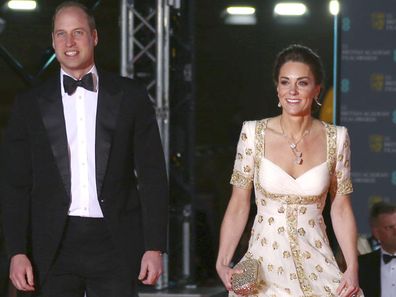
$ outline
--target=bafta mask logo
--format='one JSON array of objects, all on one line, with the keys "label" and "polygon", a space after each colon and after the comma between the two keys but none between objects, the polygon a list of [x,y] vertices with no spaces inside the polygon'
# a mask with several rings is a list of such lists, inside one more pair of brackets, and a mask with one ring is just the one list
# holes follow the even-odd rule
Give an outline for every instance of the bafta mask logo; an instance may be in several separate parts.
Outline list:
[{"label": "bafta mask logo", "polygon": [[369,204],[370,208],[375,204],[380,202],[383,201],[383,197],[379,195],[372,195],[374,196],[370,196],[369,199]]},{"label": "bafta mask logo", "polygon": [[375,90],[376,91],[382,91],[384,88],[384,84],[385,78],[383,74],[376,73],[372,73],[374,74],[371,74],[370,79],[371,85],[371,89]]},{"label": "bafta mask logo", "polygon": [[350,89],[350,83],[349,79],[345,78],[341,80],[341,92],[344,93],[348,93]]},{"label": "bafta mask logo", "polygon": [[369,142],[370,150],[377,153],[382,151],[383,147],[384,138],[383,135],[370,135],[369,138]]},{"label": "bafta mask logo", "polygon": [[350,18],[346,17],[345,16],[342,20],[342,30],[347,32],[348,31],[350,30],[351,26],[351,22]]},{"label": "bafta mask logo", "polygon": [[383,30],[385,26],[385,14],[382,12],[375,12],[371,14],[371,18],[372,24],[373,29],[378,30]]}]

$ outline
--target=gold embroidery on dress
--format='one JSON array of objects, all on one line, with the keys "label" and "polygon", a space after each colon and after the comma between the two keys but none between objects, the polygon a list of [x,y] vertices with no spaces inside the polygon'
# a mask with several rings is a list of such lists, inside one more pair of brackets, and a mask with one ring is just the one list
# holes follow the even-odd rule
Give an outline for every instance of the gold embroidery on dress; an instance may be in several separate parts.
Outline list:
[{"label": "gold embroidery on dress", "polygon": [[273,242],[272,246],[274,250],[276,250],[280,247],[279,246],[278,242],[274,241],[276,242]]},{"label": "gold embroidery on dress", "polygon": [[336,143],[337,133],[336,126],[325,123],[325,126],[327,134],[327,159],[328,169],[331,176],[335,166],[336,156]]},{"label": "gold embroidery on dress", "polygon": [[261,156],[265,155],[264,154],[264,137],[266,126],[267,128],[268,119],[264,119],[256,122],[255,135],[255,158],[254,156],[255,169],[256,175],[258,175],[260,163]]},{"label": "gold embroidery on dress", "polygon": [[296,204],[305,205],[312,204],[320,202],[321,199],[323,194],[310,196],[308,195],[304,196],[288,194],[279,194],[267,192],[260,184],[257,178],[255,184],[257,189],[266,197],[272,200],[276,200],[277,201],[282,202],[288,205],[292,204]]},{"label": "gold embroidery on dress", "polygon": [[326,257],[325,256],[325,261],[327,264],[331,264],[331,261]]},{"label": "gold embroidery on dress", "polygon": [[350,161],[349,160],[345,160],[344,165],[344,167],[349,168],[350,164]]},{"label": "gold embroidery on dress", "polygon": [[256,241],[259,240],[260,236],[260,233],[257,233],[256,237]]},{"label": "gold embroidery on dress", "polygon": [[248,189],[252,188],[252,184],[253,180],[252,177],[248,177],[246,176],[242,173],[240,171],[234,170],[232,175],[230,183],[235,186],[240,187],[238,188]]},{"label": "gold embroidery on dress", "polygon": [[298,234],[301,236],[305,236],[305,232],[306,233],[304,229],[305,228],[299,228],[298,230]]},{"label": "gold embroidery on dress", "polygon": [[320,240],[316,240],[315,243],[315,247],[319,249],[322,248],[322,242]]},{"label": "gold embroidery on dress", "polygon": [[244,171],[245,173],[249,173],[251,170],[250,166],[246,165],[245,167],[244,165]]},{"label": "gold embroidery on dress", "polygon": [[253,255],[249,250],[245,255],[245,256],[247,259],[251,259],[253,256]]},{"label": "gold embroidery on dress", "polygon": [[297,207],[287,206],[287,210],[286,214],[287,218],[287,225],[288,223],[287,232],[289,237],[291,252],[292,250],[292,256],[294,263],[296,267],[297,275],[301,288],[305,296],[309,296],[309,297],[313,296],[313,293],[311,285],[305,272],[303,267],[301,255],[297,235],[297,218],[298,216]]},{"label": "gold embroidery on dress", "polygon": [[284,268],[280,266],[279,268],[278,266],[277,273],[280,275],[284,273]]}]

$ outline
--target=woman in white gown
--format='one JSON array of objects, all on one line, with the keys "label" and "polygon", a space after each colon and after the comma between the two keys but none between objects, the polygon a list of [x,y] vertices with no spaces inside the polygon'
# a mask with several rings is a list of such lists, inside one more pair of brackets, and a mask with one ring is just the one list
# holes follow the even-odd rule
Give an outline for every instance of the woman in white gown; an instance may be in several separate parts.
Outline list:
[{"label": "woman in white gown", "polygon": [[[299,45],[292,45],[284,50],[278,55],[274,68],[274,79],[282,112],[279,116],[258,121],[244,122],[240,136],[234,168],[231,180],[233,190],[221,227],[220,244],[216,268],[226,288],[231,291],[231,276],[237,271],[229,267],[234,253],[247,222],[250,206],[251,191],[254,187],[257,209],[257,213],[251,233],[248,250],[242,259],[254,258],[260,262],[259,274],[260,288],[254,295],[261,297],[288,296],[336,296],[349,297],[362,296],[359,288],[357,270],[356,227],[349,196],[352,191],[350,175],[350,157],[349,138],[346,128],[327,124],[311,117],[312,105],[317,104],[322,85],[323,77],[322,65],[318,56],[309,48]],[[325,229],[322,213],[328,191],[331,198],[331,217],[334,230],[347,264],[347,269],[343,274],[338,267],[329,244]]]}]

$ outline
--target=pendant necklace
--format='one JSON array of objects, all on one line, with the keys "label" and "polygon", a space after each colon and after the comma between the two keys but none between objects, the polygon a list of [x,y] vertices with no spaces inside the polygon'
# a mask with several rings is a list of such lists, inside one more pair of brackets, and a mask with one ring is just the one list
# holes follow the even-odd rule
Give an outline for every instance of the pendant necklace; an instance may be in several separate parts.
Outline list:
[{"label": "pendant necklace", "polygon": [[311,128],[304,131],[302,135],[297,141],[292,141],[294,140],[285,133],[283,128],[281,118],[280,121],[280,126],[282,134],[281,135],[286,138],[287,142],[289,143],[289,147],[290,147],[295,158],[294,161],[295,164],[300,165],[301,165],[303,161],[302,156],[302,152],[297,149],[297,145],[301,142],[304,137],[310,133]]}]

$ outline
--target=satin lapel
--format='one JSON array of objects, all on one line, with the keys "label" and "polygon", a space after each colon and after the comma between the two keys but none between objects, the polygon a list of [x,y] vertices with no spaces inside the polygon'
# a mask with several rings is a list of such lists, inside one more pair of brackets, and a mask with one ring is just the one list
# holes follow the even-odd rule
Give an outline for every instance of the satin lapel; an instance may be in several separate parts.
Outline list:
[{"label": "satin lapel", "polygon": [[375,280],[376,292],[379,292],[378,296],[381,296],[381,259],[382,253],[381,255],[381,250],[377,250],[375,254],[375,265],[373,265],[373,273]]},{"label": "satin lapel", "polygon": [[100,197],[105,175],[113,137],[116,127],[119,110],[123,92],[113,77],[108,77],[106,74],[99,72],[99,89],[97,109],[96,122],[95,156],[96,160],[96,175],[97,191],[98,197]]},{"label": "satin lapel", "polygon": [[49,82],[42,95],[38,100],[44,125],[46,129],[53,155],[67,193],[68,197],[70,197],[71,184],[70,165],[66,130],[61,93],[59,78],[57,78]]}]

